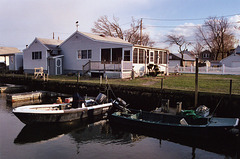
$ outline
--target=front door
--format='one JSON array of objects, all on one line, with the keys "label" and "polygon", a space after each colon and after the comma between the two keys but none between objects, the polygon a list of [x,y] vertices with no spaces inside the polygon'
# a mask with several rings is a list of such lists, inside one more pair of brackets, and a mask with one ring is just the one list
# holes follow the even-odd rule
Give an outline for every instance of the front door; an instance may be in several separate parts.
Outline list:
[{"label": "front door", "polygon": [[56,67],[55,72],[56,70],[56,75],[61,75],[62,73],[62,58],[56,58],[55,61]]}]

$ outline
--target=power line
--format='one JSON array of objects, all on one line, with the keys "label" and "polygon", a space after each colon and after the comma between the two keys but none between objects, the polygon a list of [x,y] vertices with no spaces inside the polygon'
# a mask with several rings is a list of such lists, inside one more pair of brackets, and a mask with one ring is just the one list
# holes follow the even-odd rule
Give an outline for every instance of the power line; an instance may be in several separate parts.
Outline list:
[{"label": "power line", "polygon": [[174,28],[179,27],[177,28],[181,27],[179,28],[192,27],[196,27],[199,25],[193,26],[182,26],[180,25],[176,26],[178,25],[172,26],[159,26],[155,25],[157,26],[151,25],[144,25],[144,27],[152,27],[165,28]]},{"label": "power line", "polygon": [[[168,19],[154,18],[141,18],[147,20],[162,21],[193,21],[197,20],[195,21],[200,20],[204,20],[209,19],[209,17],[207,18],[190,18],[176,19]],[[228,17],[233,16],[240,15],[240,13],[235,14],[221,16],[216,16],[217,18],[222,17]]]}]

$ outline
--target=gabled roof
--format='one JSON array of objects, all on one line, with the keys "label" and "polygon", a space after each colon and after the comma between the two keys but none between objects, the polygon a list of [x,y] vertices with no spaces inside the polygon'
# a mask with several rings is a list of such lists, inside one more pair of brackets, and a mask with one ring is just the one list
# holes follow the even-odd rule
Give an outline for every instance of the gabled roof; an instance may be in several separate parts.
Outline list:
[{"label": "gabled roof", "polygon": [[7,55],[19,53],[22,52],[20,50],[14,47],[0,47],[0,55]]},{"label": "gabled roof", "polygon": [[132,44],[122,39],[114,37],[102,35],[99,35],[90,33],[75,31],[77,32],[75,32],[66,40],[65,40],[61,45],[67,41],[68,41],[68,39],[69,39],[76,34],[79,34],[94,41],[104,42],[121,44],[126,45],[131,45],[132,47]]},{"label": "gabled roof", "polygon": [[39,38],[35,38],[48,48],[48,50],[58,50],[57,46],[58,47],[63,41],[61,40],[49,39]]},{"label": "gabled roof", "polygon": [[239,59],[240,55],[238,54],[232,54],[228,56],[221,60],[220,63],[222,63],[226,60],[230,58],[231,60],[231,58],[235,60]]},{"label": "gabled roof", "polygon": [[30,45],[32,45],[37,42],[38,42],[44,46],[47,50],[59,50],[59,47],[58,46],[62,43],[64,42],[61,40],[50,39],[40,38],[35,38],[31,44],[25,49],[22,51],[26,50],[32,46]]},{"label": "gabled roof", "polygon": [[114,37],[102,35],[98,35],[90,33],[80,32],[78,33],[80,33],[86,36],[87,36],[92,39],[99,41],[104,41],[117,43],[132,44],[122,39]]},{"label": "gabled roof", "polygon": [[[195,59],[191,56],[187,54],[183,54],[183,59],[183,60],[188,61],[195,61]],[[182,57],[182,55],[179,53],[171,53],[171,55],[173,55],[179,58],[180,60]]]}]

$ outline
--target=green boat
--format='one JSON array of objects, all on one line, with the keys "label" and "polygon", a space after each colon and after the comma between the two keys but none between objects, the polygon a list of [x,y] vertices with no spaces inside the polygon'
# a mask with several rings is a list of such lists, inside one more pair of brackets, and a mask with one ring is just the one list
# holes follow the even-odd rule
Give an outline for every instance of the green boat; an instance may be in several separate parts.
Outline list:
[{"label": "green boat", "polygon": [[179,114],[175,115],[163,113],[158,113],[142,111],[141,110],[125,109],[125,111],[117,111],[111,114],[109,117],[110,122],[115,124],[119,124],[130,127],[163,133],[181,135],[195,136],[206,137],[213,137],[227,135],[235,135],[239,132],[237,127],[239,122],[239,118],[230,118],[208,117],[203,117],[199,116],[195,117],[184,114]]}]

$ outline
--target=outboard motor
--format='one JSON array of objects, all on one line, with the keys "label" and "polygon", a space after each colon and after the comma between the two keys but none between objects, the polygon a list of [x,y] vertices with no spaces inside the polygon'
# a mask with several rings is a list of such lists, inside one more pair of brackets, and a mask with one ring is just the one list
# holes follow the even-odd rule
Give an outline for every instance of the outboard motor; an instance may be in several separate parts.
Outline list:
[{"label": "outboard motor", "polygon": [[202,116],[203,117],[207,117],[209,114],[210,109],[204,105],[199,106],[196,110],[196,114]]},{"label": "outboard motor", "polygon": [[121,106],[127,107],[127,103],[125,101],[118,97],[117,100]]},{"label": "outboard motor", "polygon": [[113,101],[113,104],[114,108],[115,108],[121,111],[125,111],[129,109],[125,108],[128,106],[126,102],[120,98],[117,98],[117,99]]},{"label": "outboard motor", "polygon": [[107,96],[105,94],[99,93],[95,100],[98,104],[102,104],[106,102],[107,100]]}]

